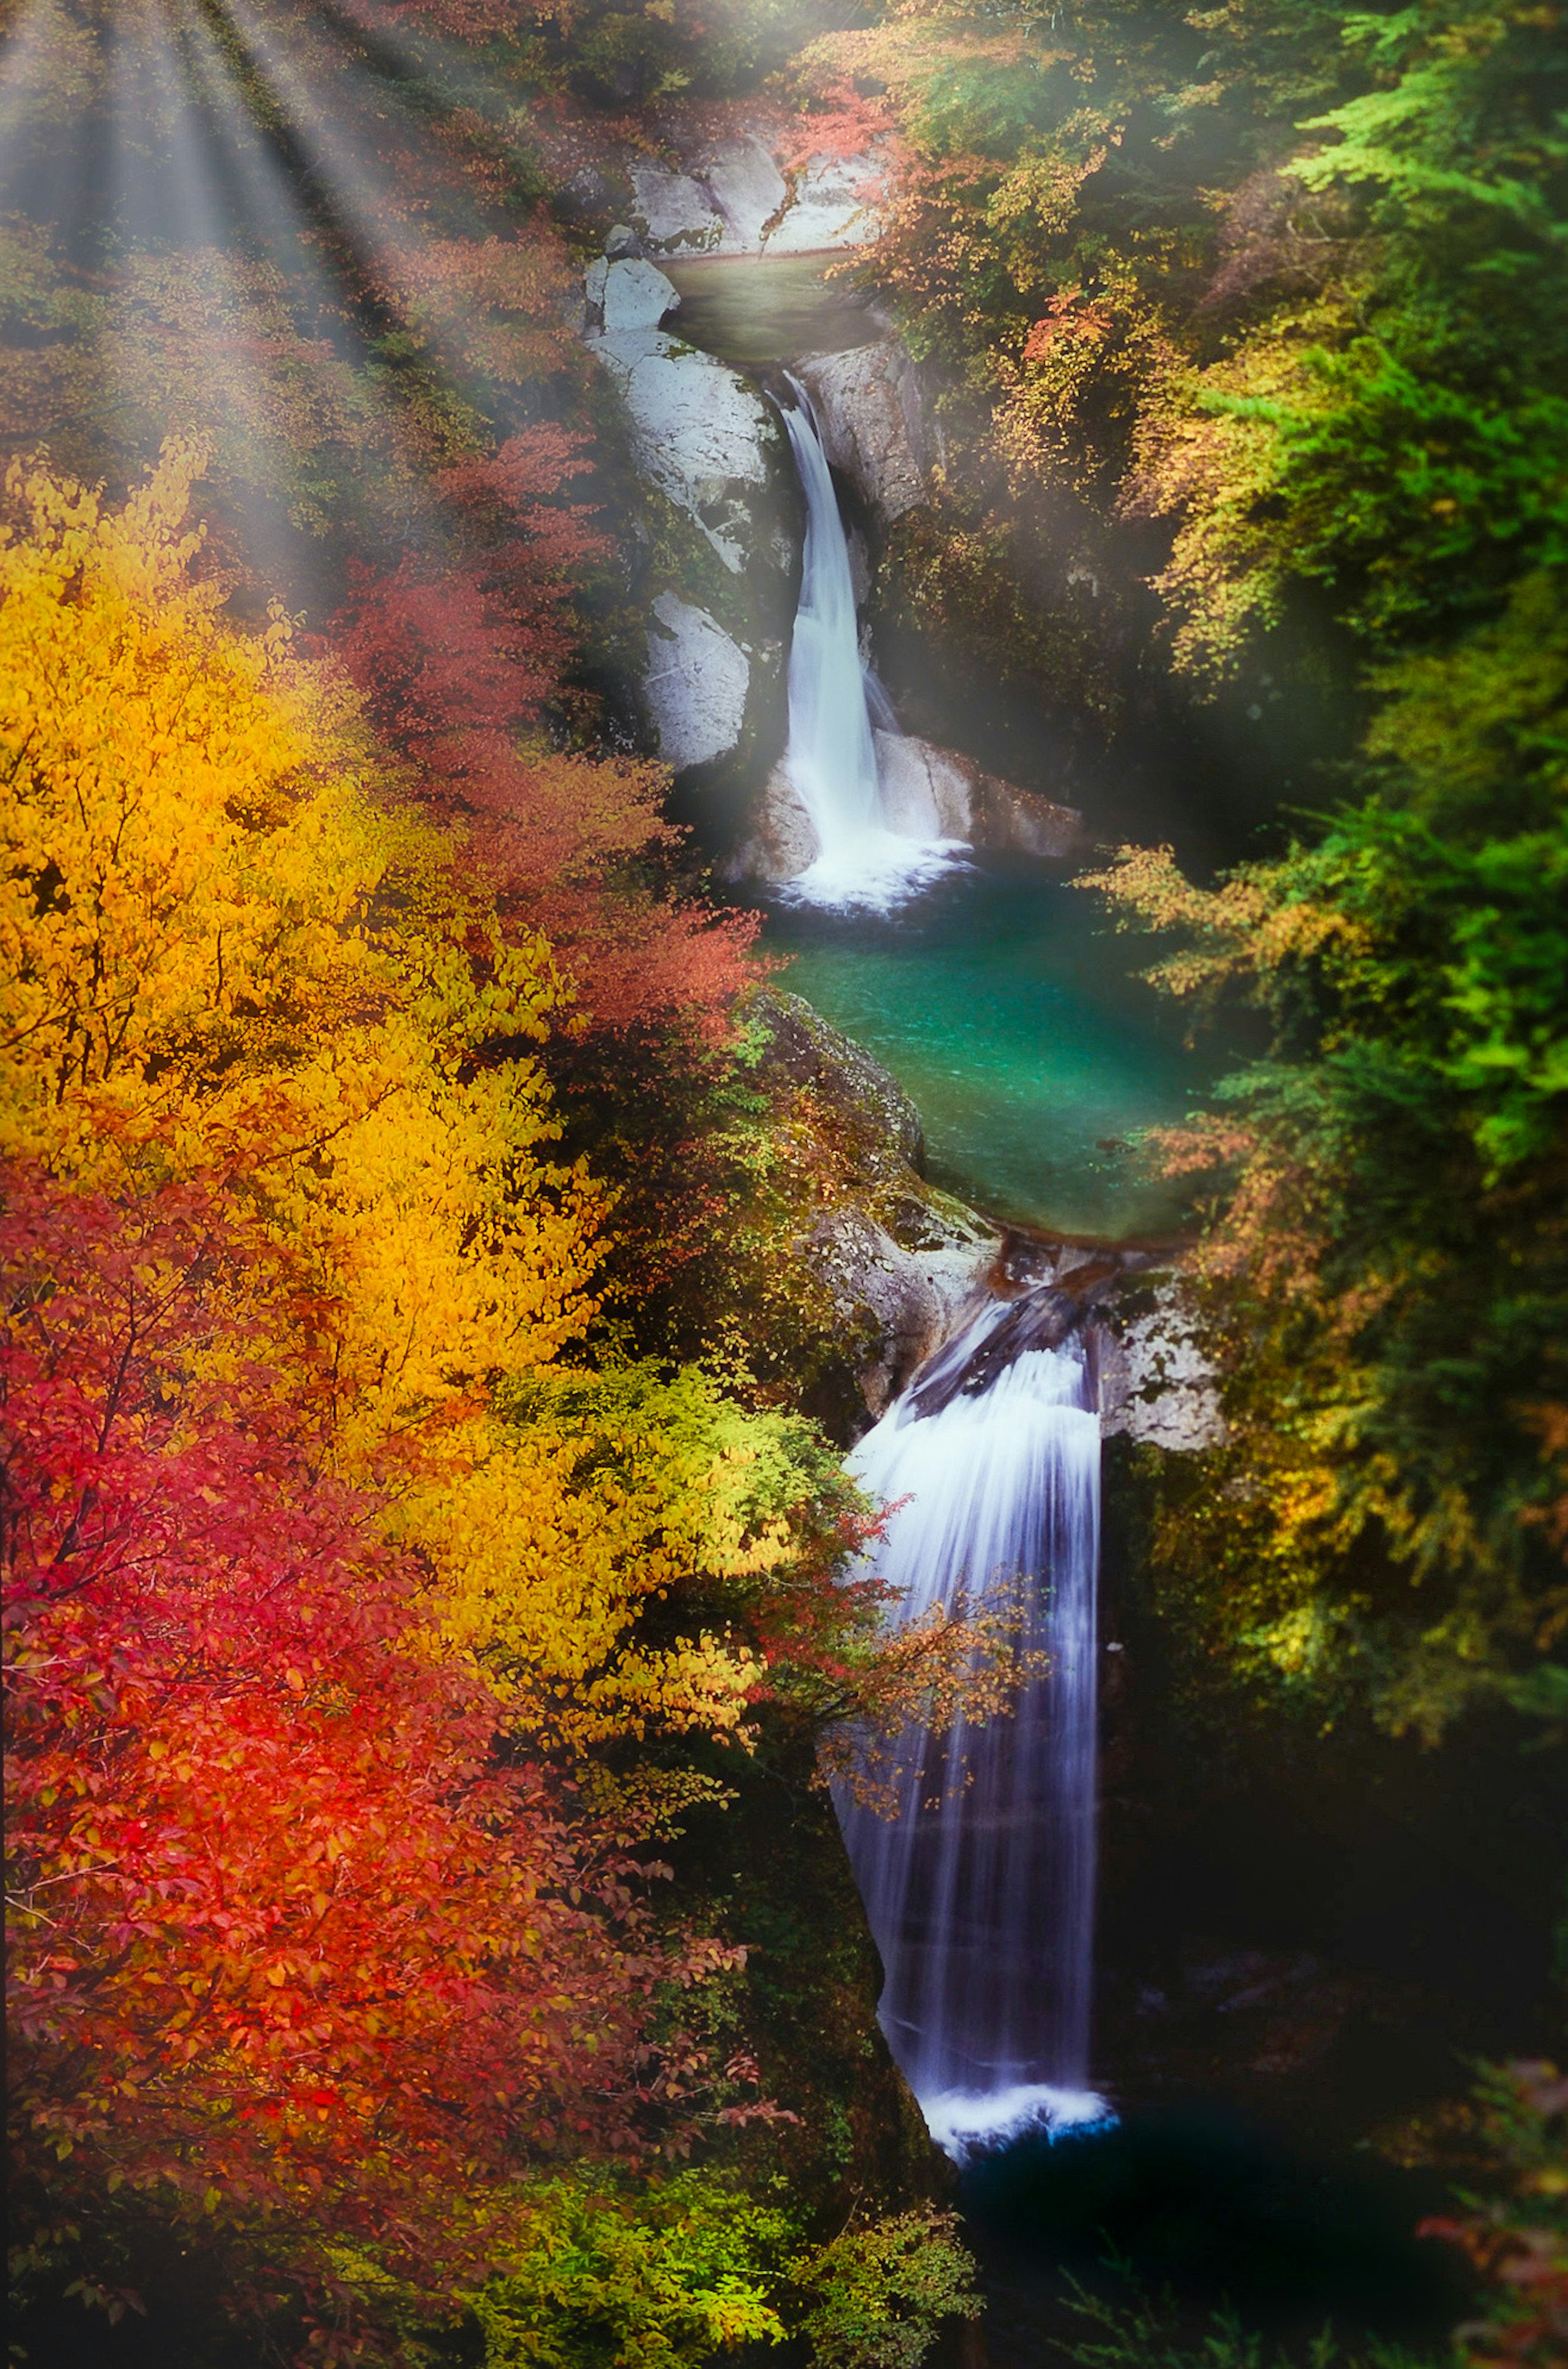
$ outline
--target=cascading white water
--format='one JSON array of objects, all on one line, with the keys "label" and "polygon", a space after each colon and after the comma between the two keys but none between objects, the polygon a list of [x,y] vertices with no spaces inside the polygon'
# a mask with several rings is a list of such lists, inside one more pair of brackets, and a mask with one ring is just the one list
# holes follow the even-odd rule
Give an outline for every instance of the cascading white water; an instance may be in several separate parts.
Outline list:
[{"label": "cascading white water", "polygon": [[[816,418],[806,390],[790,377],[795,402],[782,411],[806,502],[807,519],[800,591],[788,666],[788,740],[784,765],[816,831],[818,852],[807,870],[787,885],[790,898],[830,907],[868,906],[888,910],[948,866],[953,852],[948,842],[908,839],[887,829],[880,797],[866,671],[861,654],[848,543]],[[885,694],[875,685],[874,694],[892,722]]]},{"label": "cascading white water", "polygon": [[849,1467],[876,1501],[895,1506],[876,1559],[880,1574],[904,1594],[895,1617],[905,1621],[1002,1582],[1021,1591],[1021,1649],[1047,1657],[1047,1672],[1023,1686],[1013,1717],[936,1734],[908,1732],[896,1751],[898,1814],[888,1818],[836,1787],[840,1820],[887,1976],[878,2017],[936,2139],[959,2159],[975,2145],[1036,2123],[1056,2127],[1099,2119],[1107,2111],[1088,2088],[1095,1843],[1096,1610],[1100,1438],[1082,1345],[1023,1349],[1010,1363],[967,1371],[1016,1304],[994,1300],[930,1365],[853,1452]]}]

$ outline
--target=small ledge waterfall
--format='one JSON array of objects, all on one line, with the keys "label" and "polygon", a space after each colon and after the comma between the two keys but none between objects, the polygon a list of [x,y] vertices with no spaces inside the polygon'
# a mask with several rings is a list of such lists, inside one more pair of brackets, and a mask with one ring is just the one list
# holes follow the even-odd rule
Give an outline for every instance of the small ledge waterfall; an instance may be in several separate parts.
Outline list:
[{"label": "small ledge waterfall", "polygon": [[788,664],[788,743],[783,763],[817,833],[818,854],[807,870],[787,885],[790,899],[830,907],[891,910],[950,865],[954,843],[907,839],[887,829],[879,789],[869,697],[877,703],[879,726],[893,723],[885,695],[868,678],[861,655],[848,544],[818,423],[805,387],[788,378],[795,401],[781,407],[807,506],[801,588]]},{"label": "small ledge waterfall", "polygon": [[896,1619],[916,1620],[936,1602],[1012,1583],[1022,1596],[1021,1647],[1047,1657],[1047,1674],[1024,1684],[1013,1717],[936,1734],[908,1731],[896,1750],[897,1814],[885,1817],[836,1787],[839,1817],[887,1976],[878,2019],[936,2139],[954,2156],[1034,2124],[1059,2127],[1104,2118],[1107,2110],[1089,2088],[1096,1788],[1096,1636],[1100,1440],[1092,1375],[1082,1342],[1024,1349],[996,1370],[997,1334],[1018,1303],[994,1299],[933,1359],[853,1452],[849,1467],[875,1501],[896,1506],[876,1560],[881,1575],[904,1593]]}]

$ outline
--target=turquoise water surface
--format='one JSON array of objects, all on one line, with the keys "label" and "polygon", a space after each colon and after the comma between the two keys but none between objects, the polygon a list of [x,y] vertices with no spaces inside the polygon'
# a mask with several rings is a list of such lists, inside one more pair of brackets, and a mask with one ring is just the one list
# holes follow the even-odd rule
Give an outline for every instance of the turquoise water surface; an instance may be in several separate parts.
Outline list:
[{"label": "turquoise water surface", "polygon": [[775,906],[767,919],[764,947],[792,958],[780,981],[886,1063],[922,1112],[931,1179],[993,1215],[1070,1233],[1120,1240],[1168,1233],[1183,1220],[1181,1192],[1151,1175],[1137,1142],[1141,1130],[1180,1119],[1204,1096],[1217,1057],[1186,1048],[1181,1015],[1136,976],[1137,944],[1111,932],[1097,897],[1038,872],[979,867],[948,878],[889,921]]}]

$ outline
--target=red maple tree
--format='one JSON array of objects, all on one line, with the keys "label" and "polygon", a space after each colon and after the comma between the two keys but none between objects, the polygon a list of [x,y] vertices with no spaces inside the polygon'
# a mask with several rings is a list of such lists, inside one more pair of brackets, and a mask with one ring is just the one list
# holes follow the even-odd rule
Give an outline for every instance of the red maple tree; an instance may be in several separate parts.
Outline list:
[{"label": "red maple tree", "polygon": [[651,761],[557,750],[536,728],[561,687],[578,641],[575,601],[583,570],[607,549],[589,506],[551,498],[590,466],[583,434],[544,421],[509,439],[491,459],[465,462],[436,475],[451,538],[442,554],[405,554],[390,573],[356,566],[349,601],[330,625],[327,641],[348,670],[380,731],[417,769],[416,789],[464,822],[504,908],[548,937],[591,1020],[610,1027],[675,1024],[712,1041],[746,978],[757,917],[710,909],[669,892],[657,869],[685,836],[663,818],[668,774]]},{"label": "red maple tree", "polygon": [[637,1897],[646,1871],[583,1817],[550,1770],[521,1763],[484,1681],[431,1648],[423,1574],[378,1540],[383,1507],[331,1476],[309,1376],[278,1366],[278,1342],[308,1338],[313,1312],[269,1249],[197,1190],[169,1187],[136,1208],[16,1178],[0,1230],[9,1326],[0,1356],[3,1409],[13,2174],[18,2205],[77,2224],[88,2260],[129,2194],[234,2248],[249,2281],[285,2278],[320,2299],[335,2283],[326,2245],[361,2242],[417,2292],[438,2299],[479,2272],[505,2235],[521,2169],[555,2151],[639,2150],[670,2133],[673,2086],[641,2036],[654,1986],[688,1979],[725,1953],[658,1945]]}]

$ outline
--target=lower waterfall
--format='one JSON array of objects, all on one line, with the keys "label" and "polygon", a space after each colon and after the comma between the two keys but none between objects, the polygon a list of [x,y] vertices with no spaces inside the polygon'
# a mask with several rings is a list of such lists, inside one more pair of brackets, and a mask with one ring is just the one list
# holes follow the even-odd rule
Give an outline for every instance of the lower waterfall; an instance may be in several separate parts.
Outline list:
[{"label": "lower waterfall", "polygon": [[887,828],[879,789],[868,688],[892,723],[885,694],[869,683],[860,647],[848,543],[815,414],[805,388],[789,378],[794,401],[781,408],[805,499],[807,517],[800,592],[788,663],[788,741],[783,764],[816,832],[818,847],[814,863],[786,887],[790,899],[831,907],[867,906],[888,910],[949,866],[954,843],[908,839]]},{"label": "lower waterfall", "polygon": [[896,1814],[877,1814],[841,1781],[834,1788],[839,1817],[886,1975],[878,2020],[935,2137],[954,2156],[1034,2124],[1059,2127],[1102,2119],[1108,2111],[1089,2088],[1096,1797],[1096,1636],[1100,1440],[1093,1382],[1082,1342],[1023,1349],[996,1371],[997,1346],[983,1354],[1016,1303],[993,1300],[930,1363],[849,1458],[850,1470],[875,1501],[895,1506],[875,1560],[880,1574],[903,1595],[893,1617],[902,1622],[1002,1582],[1021,1596],[1020,1649],[1045,1657],[1046,1674],[1026,1680],[1013,1716],[938,1734],[908,1730],[893,1753]]}]

